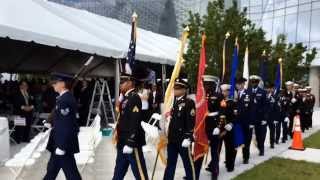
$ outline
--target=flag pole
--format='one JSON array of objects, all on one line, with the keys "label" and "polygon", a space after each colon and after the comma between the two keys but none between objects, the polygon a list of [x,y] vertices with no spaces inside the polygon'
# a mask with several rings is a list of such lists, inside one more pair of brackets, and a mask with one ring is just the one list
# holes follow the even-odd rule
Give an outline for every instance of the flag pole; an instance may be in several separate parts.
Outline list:
[{"label": "flag pole", "polygon": [[222,73],[221,80],[222,84],[224,82],[224,78],[226,70],[226,42],[229,37],[230,37],[230,33],[228,31],[225,35],[225,37],[223,47],[223,54],[222,61],[223,59],[222,64],[223,62],[222,69]]},{"label": "flag pole", "polygon": [[[183,56],[186,43],[189,33],[189,27],[187,26],[184,30],[181,36],[179,52],[177,58],[177,60],[172,73],[171,76],[170,81],[168,85],[165,93],[164,104],[164,116],[168,115],[170,111],[173,100],[173,90],[175,79],[179,77],[181,67],[184,61]],[[166,130],[164,127],[164,133],[160,136],[160,140],[158,144],[157,150],[157,154],[153,169],[152,174],[151,180],[155,179],[154,178],[154,173],[156,169],[159,156],[162,163],[167,164],[166,160],[164,156],[160,151],[164,148],[165,148],[167,143],[166,140],[167,140],[166,135]],[[171,123],[168,119],[168,123]],[[163,120],[166,121],[166,120],[167,119]]]}]

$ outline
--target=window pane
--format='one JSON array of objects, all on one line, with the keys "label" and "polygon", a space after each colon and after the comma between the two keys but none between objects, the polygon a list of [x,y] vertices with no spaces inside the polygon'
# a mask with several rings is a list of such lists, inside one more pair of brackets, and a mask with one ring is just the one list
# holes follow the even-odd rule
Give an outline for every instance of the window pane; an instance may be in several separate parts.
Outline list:
[{"label": "window pane", "polygon": [[260,0],[250,0],[250,6],[255,6],[263,4],[262,3],[262,1]]},{"label": "window pane", "polygon": [[293,6],[295,7],[290,7],[286,9],[286,14],[292,14],[297,13],[297,6]]},{"label": "window pane", "polygon": [[281,10],[276,10],[275,13],[275,17],[283,16],[285,13],[285,9],[279,9]]},{"label": "window pane", "polygon": [[272,36],[273,42],[276,42],[276,39],[279,34],[283,34],[284,32],[284,16],[280,17],[278,17],[274,19],[273,26],[273,34]]},{"label": "window pane", "polygon": [[266,32],[266,39],[269,39],[267,40],[271,39],[272,33],[273,20],[271,19],[264,19],[263,22],[263,28]]},{"label": "window pane", "polygon": [[298,9],[299,9],[299,13],[300,12],[310,11],[311,7],[311,3],[306,4],[300,5]]},{"label": "window pane", "polygon": [[298,4],[298,0],[287,0],[287,8],[289,6],[293,6]]},{"label": "window pane", "polygon": [[316,1],[318,2],[312,2],[312,9],[320,9],[320,1]]},{"label": "window pane", "polygon": [[297,41],[300,42],[304,42],[309,41],[310,24],[310,12],[303,12],[305,13],[300,13],[298,19],[298,24],[297,33],[298,31],[297,37]]},{"label": "window pane", "polygon": [[297,14],[290,14],[292,15],[287,15],[286,18],[285,27],[286,33],[288,40],[288,41],[293,43],[295,42],[296,32],[297,23],[296,18],[297,18]]},{"label": "window pane", "polygon": [[320,22],[319,24],[320,16],[320,10],[317,10],[312,12],[311,26],[311,30],[310,39],[311,41],[315,41],[320,40]]}]

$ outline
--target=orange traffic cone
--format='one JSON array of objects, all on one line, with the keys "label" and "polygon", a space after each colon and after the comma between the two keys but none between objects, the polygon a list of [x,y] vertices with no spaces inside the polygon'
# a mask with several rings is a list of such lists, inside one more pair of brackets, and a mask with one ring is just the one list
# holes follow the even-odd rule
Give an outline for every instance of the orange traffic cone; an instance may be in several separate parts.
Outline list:
[{"label": "orange traffic cone", "polygon": [[301,116],[297,115],[294,117],[293,124],[293,139],[292,144],[290,148],[290,149],[297,150],[303,150],[301,151],[305,150],[303,143],[302,136],[301,128],[300,123],[300,117]]}]

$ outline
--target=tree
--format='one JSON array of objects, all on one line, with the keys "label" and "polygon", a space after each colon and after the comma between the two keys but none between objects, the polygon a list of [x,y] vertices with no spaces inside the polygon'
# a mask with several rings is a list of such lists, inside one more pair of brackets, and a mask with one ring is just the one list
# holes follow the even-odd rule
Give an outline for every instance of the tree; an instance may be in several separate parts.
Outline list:
[{"label": "tree", "polygon": [[265,51],[268,58],[267,65],[267,74],[269,81],[274,81],[276,72],[275,70],[279,58],[283,58],[283,80],[302,80],[306,75],[309,69],[311,61],[314,59],[317,52],[313,49],[307,53],[307,48],[300,43],[294,45],[292,44],[287,44],[285,35],[279,35],[276,42],[272,45],[272,41],[265,38],[265,33],[261,28],[257,28],[246,16],[246,9],[239,11],[235,1],[231,8],[224,10],[224,0],[216,0],[218,1],[208,2],[207,15],[202,17],[198,14],[189,12],[189,18],[186,24],[190,29],[188,49],[184,57],[185,59],[185,70],[192,88],[194,88],[196,84],[199,56],[201,45],[201,33],[205,32],[207,37],[206,46],[206,50],[207,64],[206,73],[220,77],[221,75],[221,70],[223,45],[226,33],[230,32],[231,36],[226,41],[226,81],[229,84],[229,79],[231,66],[232,52],[234,47],[236,36],[240,45],[239,52],[239,67],[236,75],[242,75],[243,65],[243,61],[246,45],[249,49],[249,64],[250,74],[259,74],[259,65],[262,59],[262,53]]}]

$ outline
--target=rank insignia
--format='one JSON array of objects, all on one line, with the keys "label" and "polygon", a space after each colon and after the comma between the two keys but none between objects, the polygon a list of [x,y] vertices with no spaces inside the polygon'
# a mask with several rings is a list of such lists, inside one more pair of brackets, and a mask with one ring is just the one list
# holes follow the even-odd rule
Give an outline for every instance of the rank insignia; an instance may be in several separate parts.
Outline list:
[{"label": "rank insignia", "polygon": [[136,106],[135,106],[132,111],[133,112],[139,112],[139,108]]},{"label": "rank insignia", "polygon": [[65,108],[67,109],[61,109],[60,111],[62,115],[67,116],[68,115],[70,111],[69,108]]},{"label": "rank insignia", "polygon": [[190,113],[191,116],[195,116],[195,109],[192,109]]}]

